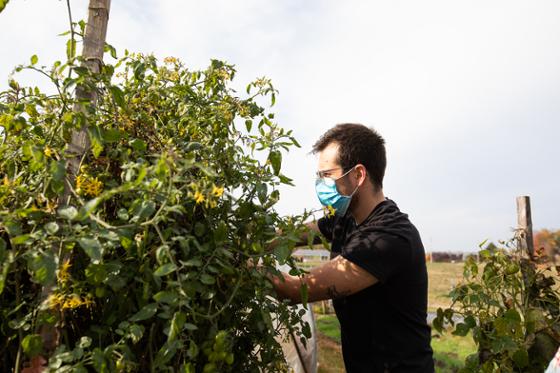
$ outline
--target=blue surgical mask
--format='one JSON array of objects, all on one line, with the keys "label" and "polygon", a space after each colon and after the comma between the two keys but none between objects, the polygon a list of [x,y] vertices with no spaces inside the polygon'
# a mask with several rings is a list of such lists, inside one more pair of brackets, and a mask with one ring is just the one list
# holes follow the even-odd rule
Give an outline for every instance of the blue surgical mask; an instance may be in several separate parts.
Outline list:
[{"label": "blue surgical mask", "polygon": [[315,187],[316,193],[319,200],[323,206],[330,206],[334,208],[336,215],[345,215],[349,206],[352,197],[355,193],[359,186],[348,196],[343,195],[338,192],[335,181],[347,175],[347,174],[354,169],[352,168],[337,179],[328,178],[328,177],[319,178],[316,180]]}]

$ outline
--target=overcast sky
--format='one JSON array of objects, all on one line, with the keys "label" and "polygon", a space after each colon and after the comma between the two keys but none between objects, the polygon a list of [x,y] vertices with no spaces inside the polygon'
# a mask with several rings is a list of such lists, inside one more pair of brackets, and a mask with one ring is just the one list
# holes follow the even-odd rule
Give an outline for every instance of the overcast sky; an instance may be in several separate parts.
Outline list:
[{"label": "overcast sky", "polygon": [[[515,196],[530,195],[535,228],[560,228],[560,125],[560,1],[433,1],[343,1],[309,0],[243,1],[113,0],[108,29],[108,41],[118,49],[180,57],[190,68],[204,68],[211,58],[223,59],[237,66],[236,86],[242,87],[256,77],[269,76],[280,92],[274,111],[280,125],[293,131],[304,148],[292,151],[284,158],[284,172],[295,180],[296,187],[283,189],[277,210],[288,215],[319,207],[314,192],[315,157],[308,154],[316,139],[331,126],[343,122],[358,122],[376,128],[387,140],[388,160],[384,193],[406,211],[420,230],[427,250],[472,251],[484,240],[509,239],[516,224]],[[15,65],[28,61],[30,56],[37,53],[40,63],[49,64],[65,56],[65,39],[55,36],[68,29],[65,0],[11,0],[0,17],[0,89],[7,88],[7,77]],[[71,0],[75,20],[87,18],[87,0]]]}]

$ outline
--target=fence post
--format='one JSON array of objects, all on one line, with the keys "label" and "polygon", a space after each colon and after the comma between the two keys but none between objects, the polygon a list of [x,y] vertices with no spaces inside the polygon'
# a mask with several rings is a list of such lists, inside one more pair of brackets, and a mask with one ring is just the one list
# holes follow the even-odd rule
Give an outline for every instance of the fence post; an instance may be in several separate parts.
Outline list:
[{"label": "fence post", "polygon": [[518,228],[518,232],[517,237],[518,243],[521,249],[528,253],[529,257],[533,259],[534,251],[533,239],[532,222],[531,213],[530,200],[529,196],[520,196],[516,198],[517,206]]}]

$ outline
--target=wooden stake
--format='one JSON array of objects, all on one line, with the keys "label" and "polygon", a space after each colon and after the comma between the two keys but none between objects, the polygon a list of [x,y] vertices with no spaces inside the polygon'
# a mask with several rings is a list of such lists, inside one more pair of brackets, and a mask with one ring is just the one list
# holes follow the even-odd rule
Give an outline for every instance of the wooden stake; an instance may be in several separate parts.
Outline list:
[{"label": "wooden stake", "polygon": [[[93,74],[99,73],[103,62],[103,58],[111,0],[90,0],[89,5],[89,13],[83,43],[83,49],[82,56],[84,60],[83,65],[89,69]],[[71,141],[68,145],[67,155],[68,163],[68,182],[72,182],[77,175],[81,159],[90,146],[87,122],[79,130],[73,131]],[[89,90],[82,86],[76,87],[76,100],[79,101],[72,109],[76,112],[85,112],[85,107],[79,102],[90,102],[94,107],[97,99],[97,93],[93,90]],[[61,205],[65,205],[69,202],[70,192],[69,185],[67,183],[62,198]]]},{"label": "wooden stake", "polygon": [[[110,5],[110,0],[89,0],[88,20],[85,31],[82,56],[84,60],[83,66],[88,68],[93,74],[99,73],[102,67]],[[81,159],[90,147],[87,122],[78,130],[74,130],[64,158],[68,159],[68,173],[64,191],[58,202],[59,206],[64,206],[68,204],[70,199],[70,185],[78,174]],[[40,332],[43,342],[43,346],[46,351],[52,351],[60,344],[60,326],[43,325]],[[97,99],[97,92],[81,85],[76,87],[76,103],[73,108],[74,112],[85,112],[85,108],[82,102],[88,102],[95,107]],[[54,290],[50,287],[42,287],[42,298],[46,299]],[[62,261],[67,259],[68,253],[58,259]]]},{"label": "wooden stake", "polygon": [[534,251],[533,239],[532,222],[531,213],[530,200],[529,196],[520,196],[516,198],[517,204],[518,228],[518,242],[521,249],[528,253],[529,257],[533,259]]}]

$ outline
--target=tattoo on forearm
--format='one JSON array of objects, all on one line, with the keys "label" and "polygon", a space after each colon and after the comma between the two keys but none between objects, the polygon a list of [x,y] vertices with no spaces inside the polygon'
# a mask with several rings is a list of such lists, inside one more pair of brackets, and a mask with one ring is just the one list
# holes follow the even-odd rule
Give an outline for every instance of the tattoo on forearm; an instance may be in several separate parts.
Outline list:
[{"label": "tattoo on forearm", "polygon": [[337,299],[345,297],[349,295],[350,293],[349,291],[345,291],[341,292],[336,289],[335,285],[334,285],[327,287],[327,293],[330,299]]}]

